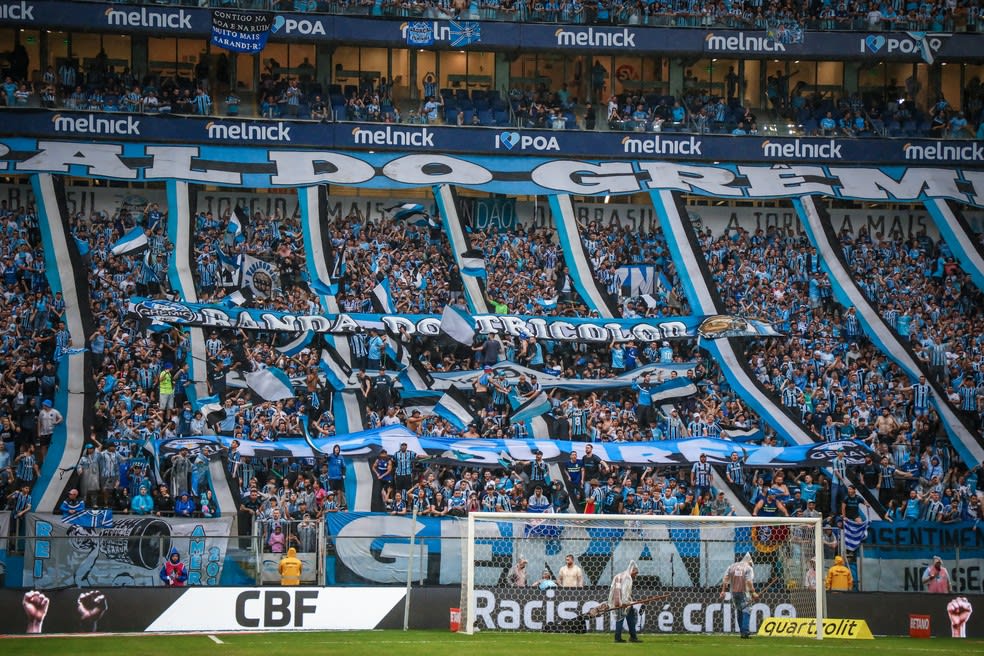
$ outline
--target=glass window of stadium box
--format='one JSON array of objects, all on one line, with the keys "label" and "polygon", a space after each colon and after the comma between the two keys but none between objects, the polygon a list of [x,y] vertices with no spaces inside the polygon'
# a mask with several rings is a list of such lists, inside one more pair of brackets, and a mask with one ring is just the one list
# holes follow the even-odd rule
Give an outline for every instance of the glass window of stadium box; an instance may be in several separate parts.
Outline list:
[{"label": "glass window of stadium box", "polygon": [[684,74],[684,88],[688,94],[695,93],[705,93],[711,97],[724,97],[727,91],[727,78],[732,67],[737,77],[739,68],[737,60],[714,58],[703,58],[686,68]]},{"label": "glass window of stadium box", "polygon": [[348,98],[362,87],[371,84],[375,88],[382,78],[389,79],[387,48],[364,48],[344,46],[336,49],[332,57],[334,69],[330,84],[339,86],[344,96]]},{"label": "glass window of stadium box", "polygon": [[[862,64],[858,72],[858,90],[866,106],[889,101],[895,102],[904,101],[911,92],[918,89],[913,84],[916,65],[908,62],[881,62],[872,65]],[[917,98],[918,102],[924,98]]]},{"label": "glass window of stadium box", "polygon": [[451,89],[455,94],[460,96],[460,92],[467,92],[469,96],[472,89],[485,90],[492,88],[494,81],[494,54],[490,52],[443,51],[439,53],[440,59],[440,73],[441,87]]},{"label": "glass window of stadium box", "polygon": [[35,83],[39,82],[43,69],[40,65],[40,55],[39,32],[35,30],[14,29],[0,29],[0,49],[0,71],[5,75],[11,75],[16,81],[27,80]]},{"label": "glass window of stadium box", "polygon": [[100,84],[103,74],[110,72],[120,73],[131,67],[132,57],[131,37],[119,34],[105,34],[83,33],[72,33],[71,40],[72,55],[77,58],[86,76],[87,82],[91,84]]},{"label": "glass window of stadium box", "polygon": [[197,39],[155,38],[148,38],[148,70],[151,75],[163,78],[173,78],[181,85],[193,85],[195,74],[195,70],[203,55],[207,56],[207,42]]}]

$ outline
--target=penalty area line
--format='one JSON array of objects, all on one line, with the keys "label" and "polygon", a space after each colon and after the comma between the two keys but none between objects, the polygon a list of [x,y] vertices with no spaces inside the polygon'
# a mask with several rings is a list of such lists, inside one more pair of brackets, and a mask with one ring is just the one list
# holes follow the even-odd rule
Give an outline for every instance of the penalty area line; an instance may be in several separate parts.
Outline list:
[{"label": "penalty area line", "polygon": [[215,644],[222,645],[227,644],[221,640],[216,636],[211,634],[208,634],[208,638],[214,642]]}]

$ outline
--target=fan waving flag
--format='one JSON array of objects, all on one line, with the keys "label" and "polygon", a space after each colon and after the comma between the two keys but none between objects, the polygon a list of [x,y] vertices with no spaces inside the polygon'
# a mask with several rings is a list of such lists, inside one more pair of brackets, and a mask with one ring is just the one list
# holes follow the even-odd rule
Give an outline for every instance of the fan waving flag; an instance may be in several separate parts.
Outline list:
[{"label": "fan waving flag", "polygon": [[381,314],[392,314],[396,313],[396,307],[392,294],[389,279],[385,276],[376,286],[372,291],[371,301],[374,311]]},{"label": "fan waving flag", "polygon": [[244,227],[248,221],[248,215],[242,207],[236,206],[233,212],[230,216],[226,232],[232,235],[235,243],[239,243],[245,240],[246,236],[244,231]]},{"label": "fan waving flag", "polygon": [[310,345],[315,335],[314,331],[310,330],[305,332],[299,333],[297,337],[286,344],[276,347],[277,351],[287,356],[291,357],[300,353]]},{"label": "fan waving flag", "polygon": [[861,517],[859,521],[849,520],[845,520],[843,530],[844,546],[849,551],[855,551],[864,541],[867,536],[869,523],[867,518]]},{"label": "fan waving flag", "polygon": [[119,240],[112,245],[110,250],[113,255],[124,255],[139,252],[148,247],[148,239],[143,227],[137,226],[128,232]]},{"label": "fan waving flag", "polygon": [[264,400],[269,401],[276,401],[295,397],[292,384],[286,373],[280,369],[272,367],[267,368],[246,374],[246,386]]},{"label": "fan waving flag", "polygon": [[476,249],[471,249],[464,252],[461,257],[461,270],[462,274],[476,277],[487,278],[486,264],[483,251]]},{"label": "fan waving flag", "polygon": [[385,209],[390,215],[392,219],[399,221],[404,221],[412,219],[416,217],[421,217],[426,224],[428,214],[423,205],[415,203],[402,203],[404,204],[395,205]]},{"label": "fan waving flag", "polygon": [[470,409],[467,398],[463,392],[452,387],[445,393],[434,407],[433,412],[452,423],[458,430],[465,430],[470,423],[479,424],[478,418]]},{"label": "fan waving flag", "polygon": [[440,326],[441,333],[445,334],[454,340],[464,345],[471,346],[474,340],[476,332],[474,326],[474,320],[470,315],[459,309],[452,306],[446,306],[442,314]]},{"label": "fan waving flag", "polygon": [[551,403],[546,393],[541,392],[516,407],[513,414],[509,420],[513,423],[519,423],[526,422],[550,412],[552,408]]}]

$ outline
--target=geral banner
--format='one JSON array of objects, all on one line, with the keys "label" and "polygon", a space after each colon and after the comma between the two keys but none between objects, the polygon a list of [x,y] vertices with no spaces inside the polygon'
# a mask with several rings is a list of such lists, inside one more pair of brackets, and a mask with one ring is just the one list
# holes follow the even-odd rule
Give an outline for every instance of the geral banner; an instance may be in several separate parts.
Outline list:
[{"label": "geral banner", "polygon": [[[475,554],[475,587],[493,589],[503,585],[512,566],[521,556],[536,566],[535,574],[547,567],[556,573],[564,564],[565,555],[571,553],[586,572],[592,573],[591,586],[608,586],[619,565],[636,559],[642,577],[669,587],[707,587],[717,585],[737,554],[749,552],[762,556],[756,564],[757,580],[770,580],[773,574],[765,535],[745,526],[700,526],[693,524],[680,529],[654,523],[630,530],[569,524],[558,526],[550,523],[551,515],[531,514],[528,521],[483,522]],[[397,584],[405,582],[409,557],[408,538],[412,532],[416,540],[412,574],[413,580],[432,585],[458,584],[462,579],[461,559],[465,524],[463,519],[399,516],[382,513],[329,513],[326,517],[329,536],[335,551],[334,580],[340,584]],[[524,536],[549,534],[549,539],[525,540]],[[799,544],[793,544],[793,548],[806,548]]]},{"label": "geral banner", "polygon": [[[397,190],[447,184],[504,195],[554,195],[615,196],[660,190],[677,191],[724,200],[793,198],[812,195],[871,202],[911,202],[937,198],[984,206],[984,171],[971,168],[923,166],[856,167],[833,164],[719,164],[680,162],[624,156],[617,161],[593,161],[567,157],[462,154],[458,156],[440,154],[442,146],[431,143],[426,152],[391,152],[348,150],[316,150],[307,148],[227,146],[190,142],[181,146],[149,143],[140,130],[147,117],[119,114],[70,116],[64,113],[52,116],[56,131],[68,134],[127,134],[142,140],[138,143],[47,140],[21,137],[0,139],[0,171],[9,175],[78,173],[95,178],[133,182],[179,180],[226,187],[291,188],[323,184]],[[270,124],[220,126],[241,141],[251,126],[258,132],[288,134],[293,127],[282,121]],[[399,143],[415,143],[430,135],[428,127],[386,127],[387,131],[402,135]],[[968,142],[953,149],[982,148],[979,144]],[[919,148],[941,149],[939,141]],[[736,159],[730,151],[715,160]],[[905,161],[914,146],[896,161]],[[963,161],[974,162],[984,158],[975,156]],[[728,138],[729,148],[734,149],[735,140]]]},{"label": "geral banner", "polygon": [[869,526],[868,535],[861,551],[862,588],[867,591],[892,592],[925,592],[926,584],[922,579],[936,556],[941,556],[952,593],[979,594],[984,592],[984,527],[976,521],[947,523],[913,522],[874,522]]},{"label": "geral banner", "polygon": [[209,519],[187,519],[135,516],[113,517],[109,511],[88,511],[87,516],[70,520],[56,514],[27,514],[26,549],[24,560],[23,585],[39,589],[63,587],[138,586],[161,586],[159,571],[171,549],[176,547],[189,571],[189,583],[204,586],[218,586],[232,524],[232,517]]},{"label": "geral banner", "polygon": [[[478,334],[508,336],[531,336],[549,340],[604,343],[630,341],[649,342],[671,339],[700,337],[706,339],[775,336],[782,335],[771,323],[728,315],[716,315],[704,317],[674,317],[670,319],[607,319],[514,315],[484,314],[471,316]],[[330,334],[349,334],[363,330],[374,329],[396,334],[404,327],[410,335],[437,336],[441,334],[441,315],[344,313],[332,315],[304,315],[248,308],[228,307],[135,297],[130,300],[128,311],[143,320],[178,325],[297,333],[309,331]]]}]

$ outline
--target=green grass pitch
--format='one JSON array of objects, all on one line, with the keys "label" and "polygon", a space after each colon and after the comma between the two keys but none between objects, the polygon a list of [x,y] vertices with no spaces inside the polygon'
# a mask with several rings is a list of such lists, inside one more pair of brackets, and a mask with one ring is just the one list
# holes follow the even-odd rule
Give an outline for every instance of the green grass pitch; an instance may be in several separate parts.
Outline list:
[{"label": "green grass pitch", "polygon": [[781,649],[785,656],[835,655],[856,656],[907,654],[911,656],[984,653],[984,640],[877,638],[873,641],[826,640],[822,642],[807,639],[761,638],[742,640],[736,636],[642,635],[643,644],[614,644],[611,634],[564,635],[523,633],[481,633],[471,636],[441,631],[412,630],[405,633],[401,631],[256,633],[252,634],[126,635],[70,637],[3,638],[0,642],[0,653],[5,655],[79,656],[89,654],[104,656],[137,656],[163,654],[182,656],[275,656],[281,654],[343,654],[350,656],[390,654],[396,656],[440,656],[451,654],[471,653],[486,656],[515,656],[519,654],[561,654],[565,656],[611,656],[621,654],[671,654],[675,656],[704,656],[714,652],[731,656],[760,656]]}]

